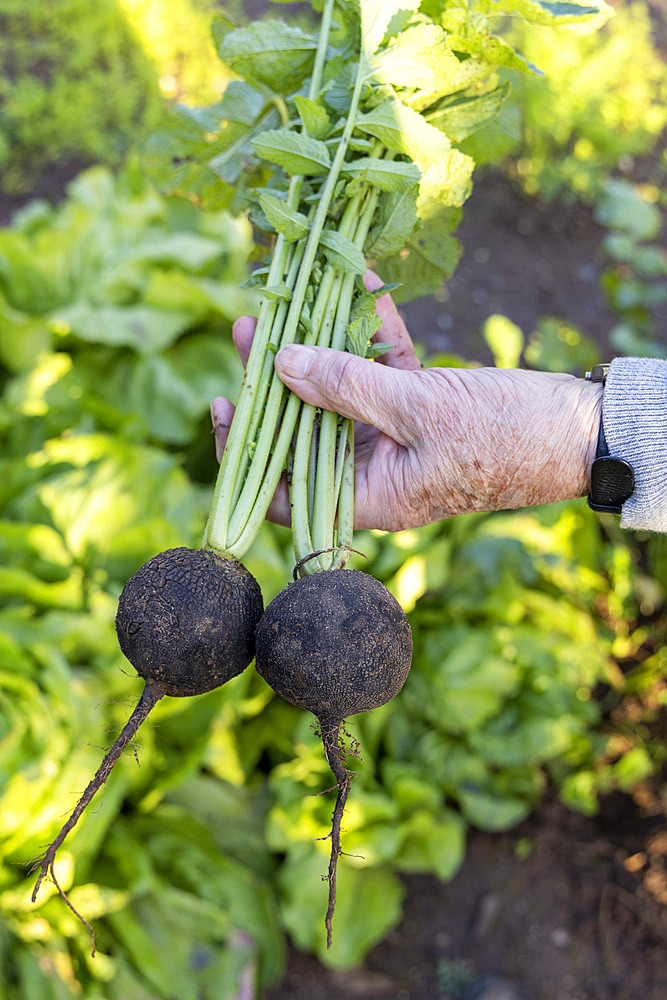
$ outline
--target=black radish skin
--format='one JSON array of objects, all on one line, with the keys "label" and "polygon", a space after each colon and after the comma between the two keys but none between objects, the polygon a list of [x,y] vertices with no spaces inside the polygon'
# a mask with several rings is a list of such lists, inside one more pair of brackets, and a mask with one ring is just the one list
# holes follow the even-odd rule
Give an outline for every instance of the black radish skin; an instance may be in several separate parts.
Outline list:
[{"label": "black radish skin", "polygon": [[116,627],[120,648],[145,681],[164,685],[164,694],[180,697],[205,693],[223,684],[244,670],[254,657],[254,630],[263,610],[261,591],[253,576],[238,561],[222,558],[211,551],[180,548],[165,551],[150,559],[128,580],[119,599]]},{"label": "black radish skin", "polygon": [[327,945],[331,946],[333,913],[335,909],[337,860],[340,854],[340,825],[351,782],[351,773],[345,768],[339,743],[342,722],[349,716],[376,708],[392,699],[402,688],[409,672],[412,655],[412,634],[406,615],[396,600],[378,580],[360,571],[342,569],[306,576],[291,584],[270,603],[259,622],[256,635],[256,669],[275,691],[295,706],[309,710],[319,719],[326,757],[338,783],[338,793],[332,820],[328,910],[326,915]]},{"label": "black radish skin", "polygon": [[53,866],[57,851],[96,793],[106,782],[114,765],[153,707],[165,695],[183,697],[206,693],[241,673],[250,663],[255,653],[254,634],[263,610],[261,591],[253,576],[238,561],[223,558],[208,550],[183,548],[169,549],[150,559],[127,582],[119,598],[116,626],[120,647],[145,682],[144,690],[133,712],[56,838],[34,865],[40,871],[32,896],[34,902],[44,877],[49,876],[67,905],[90,930],[93,956],[95,952],[93,928],[74,908],[57,882]]}]

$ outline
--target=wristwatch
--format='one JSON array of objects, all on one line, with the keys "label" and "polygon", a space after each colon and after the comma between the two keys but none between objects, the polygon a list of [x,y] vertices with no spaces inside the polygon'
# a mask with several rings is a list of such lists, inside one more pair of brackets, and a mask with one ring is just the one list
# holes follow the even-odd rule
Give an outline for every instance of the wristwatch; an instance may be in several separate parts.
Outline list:
[{"label": "wristwatch", "polygon": [[[620,514],[623,503],[630,497],[634,490],[635,480],[633,467],[626,461],[610,454],[604,432],[603,422],[601,417],[596,454],[591,470],[591,483],[588,504],[594,511]],[[603,364],[595,366],[584,375],[587,380],[600,383],[604,386],[610,365]]]}]

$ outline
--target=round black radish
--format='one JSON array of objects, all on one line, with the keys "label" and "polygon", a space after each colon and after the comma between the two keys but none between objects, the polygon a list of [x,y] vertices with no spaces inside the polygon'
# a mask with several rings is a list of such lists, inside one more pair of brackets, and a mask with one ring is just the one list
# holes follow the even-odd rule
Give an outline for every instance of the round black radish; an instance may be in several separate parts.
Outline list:
[{"label": "round black radish", "polygon": [[335,570],[304,577],[291,584],[270,603],[260,621],[256,632],[256,668],[273,689],[292,704],[310,711],[321,720],[344,720],[350,715],[367,711],[385,704],[401,690],[409,672],[412,653],[412,636],[407,617],[397,601],[381,583],[367,574],[354,570]]},{"label": "round black radish", "polygon": [[328,948],[332,942],[332,924],[335,906],[337,860],[341,853],[340,831],[342,818],[353,775],[344,766],[344,749],[341,745],[341,724],[348,716],[373,709],[386,703],[401,690],[409,672],[412,653],[412,634],[406,615],[396,600],[379,581],[364,573],[352,570],[335,570],[304,577],[291,584],[270,603],[259,623],[256,635],[256,668],[273,689],[292,704],[310,711],[319,719],[326,758],[339,786],[332,819],[330,860],[328,873],[329,899],[325,922]]},{"label": "round black radish", "polygon": [[143,565],[126,583],[119,600],[116,628],[121,649],[143,679],[164,685],[164,693],[174,696],[189,696],[204,693],[221,685],[244,670],[253,659],[255,627],[263,611],[261,591],[253,576],[238,561],[222,558],[209,550],[176,548],[158,554]]},{"label": "round black radish", "polygon": [[183,696],[202,694],[220,686],[243,671],[253,659],[255,628],[263,609],[261,590],[252,575],[239,563],[231,559],[224,559],[210,551],[176,548],[158,554],[142,566],[127,582],[120,597],[116,625],[120,647],[145,682],[141,697],[118,737],[107,753],[58,835],[34,865],[41,869],[31,897],[34,903],[44,877],[49,877],[72,912],[89,928],[93,956],[95,952],[93,928],[73,906],[58,883],[54,869],[54,862],[57,851],[96,793],[106,782],[116,762],[154,706],[164,695]]}]

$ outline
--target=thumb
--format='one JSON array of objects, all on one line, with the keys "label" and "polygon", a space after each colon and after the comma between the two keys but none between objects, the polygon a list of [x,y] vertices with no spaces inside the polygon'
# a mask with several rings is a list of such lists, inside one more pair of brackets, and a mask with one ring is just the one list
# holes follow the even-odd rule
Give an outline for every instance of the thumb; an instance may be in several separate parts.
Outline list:
[{"label": "thumb", "polygon": [[408,444],[413,438],[410,417],[412,389],[418,391],[418,385],[410,385],[410,380],[418,373],[385,366],[349,353],[328,348],[299,345],[287,345],[278,352],[275,359],[275,368],[284,384],[307,403],[374,426],[400,444]]}]

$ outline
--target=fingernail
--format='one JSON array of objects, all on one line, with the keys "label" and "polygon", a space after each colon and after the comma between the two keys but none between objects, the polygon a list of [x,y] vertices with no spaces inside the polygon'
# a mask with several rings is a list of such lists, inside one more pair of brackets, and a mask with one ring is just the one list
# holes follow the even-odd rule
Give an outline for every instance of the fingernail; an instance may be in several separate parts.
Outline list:
[{"label": "fingernail", "polygon": [[303,379],[307,376],[316,353],[315,347],[301,345],[287,345],[277,353],[275,363],[279,373],[293,379]]}]

